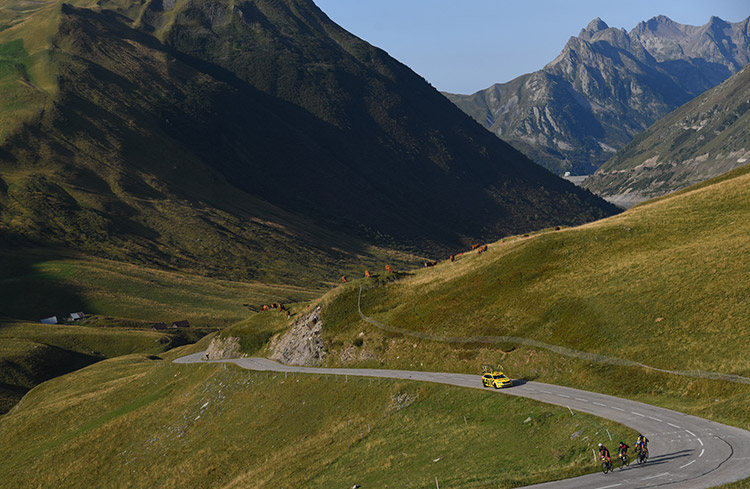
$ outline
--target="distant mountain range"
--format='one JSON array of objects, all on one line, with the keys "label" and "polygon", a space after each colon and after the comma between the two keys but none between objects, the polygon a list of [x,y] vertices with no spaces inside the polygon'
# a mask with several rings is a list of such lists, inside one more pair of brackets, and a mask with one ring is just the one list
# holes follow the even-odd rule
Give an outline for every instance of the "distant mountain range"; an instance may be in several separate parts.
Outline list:
[{"label": "distant mountain range", "polygon": [[600,19],[595,19],[576,37],[572,37],[558,56],[541,70],[469,95],[444,94],[452,101],[483,125],[543,166],[559,174],[570,172],[574,175],[590,174],[639,133],[673,110],[736,73],[750,61],[750,18],[733,24],[714,17],[704,26],[681,25],[662,15],[638,24],[631,32],[610,27]]},{"label": "distant mountain range", "polygon": [[598,170],[584,181],[583,186],[619,205],[627,207],[709,179],[750,162],[750,66],[746,66],[740,72],[681,107],[660,120],[619,151]]},{"label": "distant mountain range", "polygon": [[316,266],[334,277],[339,267],[376,261],[372,247],[432,255],[462,248],[471,243],[559,224],[578,224],[612,214],[616,209],[601,199],[549,173],[479,126],[407,67],[333,23],[311,0],[262,0],[240,3],[223,0],[38,2],[30,4],[10,0],[1,4],[0,26],[0,243],[72,248],[105,256],[232,276],[294,283]]}]

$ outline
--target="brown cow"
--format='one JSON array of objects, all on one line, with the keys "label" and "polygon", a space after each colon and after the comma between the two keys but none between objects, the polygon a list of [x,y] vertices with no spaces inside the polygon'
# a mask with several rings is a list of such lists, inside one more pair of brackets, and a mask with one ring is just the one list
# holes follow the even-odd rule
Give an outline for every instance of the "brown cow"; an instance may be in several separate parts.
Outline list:
[{"label": "brown cow", "polygon": [[371,278],[371,274],[369,270],[366,270],[364,276],[367,278]]},{"label": "brown cow", "polygon": [[347,283],[347,279],[343,274],[341,278],[342,283]]},{"label": "brown cow", "polygon": [[450,261],[453,262],[454,262],[455,258],[455,256],[454,255],[450,255]]},{"label": "brown cow", "polygon": [[474,250],[480,247],[480,244],[476,243],[478,244],[473,244],[472,246],[472,250]]},{"label": "brown cow", "polygon": [[262,311],[268,311],[270,309],[268,305],[264,305],[263,304]]},{"label": "brown cow", "polygon": [[290,318],[291,314],[289,310],[288,311],[287,309],[286,314],[287,319]]},{"label": "brown cow", "polygon": [[393,273],[393,270],[391,266],[386,264],[385,269],[388,273]]}]

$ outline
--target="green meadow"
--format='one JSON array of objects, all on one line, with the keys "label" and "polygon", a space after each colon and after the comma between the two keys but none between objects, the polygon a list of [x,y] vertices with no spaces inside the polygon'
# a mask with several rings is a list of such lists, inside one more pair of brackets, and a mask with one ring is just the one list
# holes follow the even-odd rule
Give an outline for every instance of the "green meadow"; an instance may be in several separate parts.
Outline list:
[{"label": "green meadow", "polygon": [[442,487],[507,487],[582,474],[596,469],[591,448],[609,432],[616,438],[632,438],[635,433],[612,422],[494,392],[393,380],[253,372],[229,365],[176,365],[169,360],[204,347],[207,339],[200,344],[181,348],[159,356],[130,355],[107,360],[35,387],[11,413],[0,418],[0,437],[20,441],[0,447],[0,467],[6,487],[301,487],[324,488],[339,486],[421,488],[433,486],[437,477]]},{"label": "green meadow", "polygon": [[[457,343],[451,337],[516,336],[581,351],[625,359],[668,370],[716,372],[750,377],[750,337],[747,320],[750,316],[750,247],[750,168],[744,167],[713,181],[634,208],[618,216],[576,228],[543,231],[490,243],[487,253],[470,252],[432,268],[349,283],[322,298],[325,339],[329,348],[328,364],[473,372],[483,363],[502,363],[511,376],[556,383],[630,397],[750,428],[750,385],[702,378],[679,376],[639,367],[609,365],[565,356],[545,349],[510,343]],[[403,329],[411,335],[381,330],[361,320],[357,311],[358,287],[363,286],[362,312],[381,323]],[[419,333],[442,336],[444,341],[421,339]]]}]

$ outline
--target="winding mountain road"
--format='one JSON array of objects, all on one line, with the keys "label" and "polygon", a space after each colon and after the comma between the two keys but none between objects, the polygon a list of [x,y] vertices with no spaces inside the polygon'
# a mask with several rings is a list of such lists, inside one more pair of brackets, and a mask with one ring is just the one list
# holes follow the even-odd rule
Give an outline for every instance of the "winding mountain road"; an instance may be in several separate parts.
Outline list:
[{"label": "winding mountain road", "polygon": [[[527,487],[551,489],[635,489],[655,487],[670,489],[690,489],[709,488],[750,477],[750,432],[704,419],[630,400],[571,388],[535,382],[519,382],[517,386],[496,392],[528,398],[613,420],[644,434],[650,439],[650,458],[645,465],[632,464],[624,470],[618,470],[606,475],[600,472],[576,478],[545,483]],[[483,389],[479,375],[376,369],[314,368],[283,365],[264,358],[243,358],[245,359],[220,360],[215,363],[232,363],[249,370],[391,378],[439,383],[471,388]],[[200,352],[177,359],[176,363],[206,363],[202,358],[204,354]],[[609,447],[614,453],[618,440],[613,440]]]}]

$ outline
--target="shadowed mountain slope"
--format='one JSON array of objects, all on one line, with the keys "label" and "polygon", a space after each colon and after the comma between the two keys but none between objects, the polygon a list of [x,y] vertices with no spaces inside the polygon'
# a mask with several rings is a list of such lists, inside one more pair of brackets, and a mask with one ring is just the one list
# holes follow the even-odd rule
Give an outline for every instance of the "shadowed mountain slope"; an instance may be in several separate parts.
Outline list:
[{"label": "shadowed mountain slope", "polygon": [[706,92],[660,120],[617,153],[582,184],[587,188],[620,205],[629,206],[706,180],[748,163],[750,159],[750,69],[747,67],[718,86]]},{"label": "shadowed mountain slope", "polygon": [[294,280],[294,273],[283,271],[291,260],[298,269],[309,263],[327,270],[341,263],[382,262],[386,254],[371,244],[419,253],[442,253],[474,241],[557,224],[575,224],[609,215],[614,209],[589,193],[555,177],[482,129],[408,68],[335,25],[311,2],[304,0],[234,2],[185,0],[159,3],[91,2],[35,4],[31,10],[9,15],[9,1],[0,17],[8,22],[0,38],[15,57],[7,77],[18,93],[31,89],[24,111],[6,106],[9,122],[0,127],[3,143],[0,152],[0,222],[6,241],[51,243],[114,257],[252,278]]},{"label": "shadowed mountain slope", "polygon": [[571,37],[561,53],[541,70],[469,95],[445,95],[475,119],[543,166],[557,173],[569,171],[576,175],[590,174],[636,135],[673,110],[737,72],[750,61],[750,19],[731,24],[713,16],[703,27],[677,24],[663,15],[638,24],[631,32],[609,27],[600,19],[595,19],[576,37]]}]

